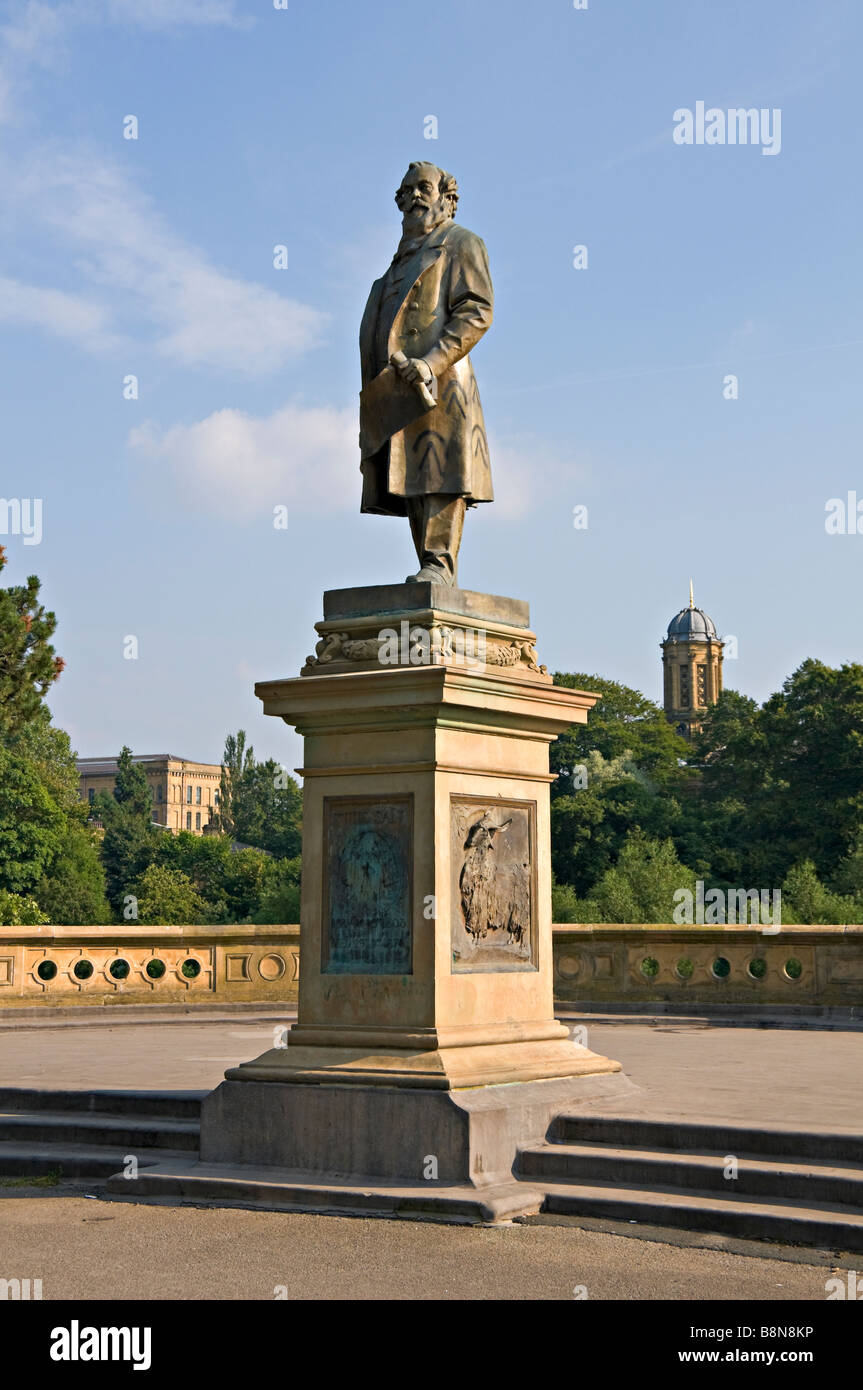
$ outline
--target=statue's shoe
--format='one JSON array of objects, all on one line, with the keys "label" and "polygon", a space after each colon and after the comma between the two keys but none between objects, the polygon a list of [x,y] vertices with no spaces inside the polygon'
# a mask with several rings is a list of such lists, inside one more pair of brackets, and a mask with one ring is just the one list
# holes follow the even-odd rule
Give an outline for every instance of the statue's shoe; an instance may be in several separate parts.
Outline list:
[{"label": "statue's shoe", "polygon": [[406,576],[406,583],[431,582],[450,587],[454,586],[453,579],[444,569],[435,567],[425,566],[416,574]]}]

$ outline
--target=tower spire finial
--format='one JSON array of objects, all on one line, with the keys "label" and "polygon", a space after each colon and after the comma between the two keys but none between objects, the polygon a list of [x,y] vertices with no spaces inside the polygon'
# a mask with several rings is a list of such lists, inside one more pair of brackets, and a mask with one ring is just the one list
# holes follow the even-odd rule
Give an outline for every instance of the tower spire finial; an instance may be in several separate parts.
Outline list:
[{"label": "tower spire finial", "polygon": [[693,583],[691,578],[689,583],[690,593],[690,597],[689,604],[690,608],[694,608]]}]

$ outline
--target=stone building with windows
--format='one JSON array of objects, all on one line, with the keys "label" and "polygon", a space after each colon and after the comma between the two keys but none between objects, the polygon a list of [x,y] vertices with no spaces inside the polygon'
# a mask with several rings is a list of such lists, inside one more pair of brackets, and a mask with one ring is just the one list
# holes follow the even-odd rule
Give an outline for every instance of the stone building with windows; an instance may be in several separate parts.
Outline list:
[{"label": "stone building with windows", "polygon": [[688,738],[699,731],[705,709],[716,702],[722,689],[722,667],[724,642],[719,639],[712,619],[702,610],[695,606],[690,582],[690,605],[677,613],[668,626],[666,639],[661,643],[664,681],[663,702],[666,716],[680,734]]},{"label": "stone building with windows", "polygon": [[[190,761],[167,754],[133,756],[132,763],[144,769],[151,792],[153,823],[174,832],[184,829],[202,835],[218,810],[221,766]],[[92,757],[77,759],[81,799],[92,803],[97,792],[104,791],[109,793],[113,790],[117,769],[117,758]]]}]

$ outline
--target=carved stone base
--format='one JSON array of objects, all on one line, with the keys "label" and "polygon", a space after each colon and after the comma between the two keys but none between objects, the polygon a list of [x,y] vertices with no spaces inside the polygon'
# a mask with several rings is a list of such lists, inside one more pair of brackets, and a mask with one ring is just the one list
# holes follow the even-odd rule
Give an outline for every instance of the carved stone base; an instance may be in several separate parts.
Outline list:
[{"label": "carved stone base", "polygon": [[300,673],[306,675],[423,665],[461,666],[469,670],[499,670],[518,675],[529,674],[551,682],[546,668],[539,663],[525,603],[427,582],[329,591],[324,596],[324,619],[315,625],[320,638]]},{"label": "carved stone base", "polygon": [[[288,1032],[287,1043],[233,1069],[202,1107],[201,1166],[197,1177],[164,1171],[164,1182],[200,1192],[259,1191],[261,1170],[280,1169],[274,1184],[314,1204],[334,1174],[352,1201],[363,1195],[372,1211],[406,1199],[412,1211],[434,1190],[423,1166],[432,1159],[436,1183],[450,1186],[450,1210],[470,1210],[481,1221],[535,1208],[540,1198],[512,1176],[517,1146],[543,1139],[553,1116],[593,1098],[629,1088],[618,1064],[575,1044],[553,1016],[548,744],[571,723],[585,721],[593,695],[556,687],[537,661],[526,603],[425,583],[328,592],[317,652],[299,677],[257,685],[266,712],[295,726],[304,738],[303,872],[298,1023]],[[469,1192],[495,1189],[495,1201],[480,1203]],[[141,1181],[158,1186],[160,1170],[147,1170]],[[449,628],[452,649],[432,635]]]}]

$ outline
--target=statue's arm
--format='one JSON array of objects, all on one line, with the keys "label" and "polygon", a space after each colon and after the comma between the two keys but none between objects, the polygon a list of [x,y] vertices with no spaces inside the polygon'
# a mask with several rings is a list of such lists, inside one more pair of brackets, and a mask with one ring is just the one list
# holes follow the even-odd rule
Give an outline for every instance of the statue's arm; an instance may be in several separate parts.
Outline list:
[{"label": "statue's arm", "polygon": [[465,231],[454,249],[450,270],[447,303],[447,318],[437,343],[423,355],[434,377],[438,377],[461,358],[468,354],[491,325],[493,314],[493,291],[486,248],[482,239]]}]

